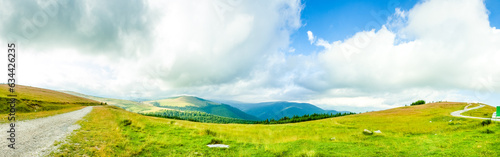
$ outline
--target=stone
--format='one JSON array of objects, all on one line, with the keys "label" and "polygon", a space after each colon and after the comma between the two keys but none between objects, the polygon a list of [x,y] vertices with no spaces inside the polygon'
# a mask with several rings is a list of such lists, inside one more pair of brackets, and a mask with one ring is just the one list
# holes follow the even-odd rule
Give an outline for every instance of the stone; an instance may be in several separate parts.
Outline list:
[{"label": "stone", "polygon": [[373,132],[367,129],[364,129],[363,132],[363,134],[368,135],[373,135]]},{"label": "stone", "polygon": [[208,144],[207,146],[211,148],[229,148],[229,145],[219,144]]}]

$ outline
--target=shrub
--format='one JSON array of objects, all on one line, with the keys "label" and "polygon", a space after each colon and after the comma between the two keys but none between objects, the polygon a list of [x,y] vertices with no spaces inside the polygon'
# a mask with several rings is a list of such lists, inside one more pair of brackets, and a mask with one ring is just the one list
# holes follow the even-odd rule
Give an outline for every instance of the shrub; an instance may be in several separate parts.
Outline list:
[{"label": "shrub", "polygon": [[495,132],[489,129],[484,130],[486,131],[482,131],[482,133],[489,134],[493,134]]},{"label": "shrub", "polygon": [[481,122],[482,127],[483,126],[488,125],[490,125],[492,121],[488,119],[489,120],[485,120]]},{"label": "shrub", "polygon": [[425,104],[425,101],[423,100],[419,100],[417,101],[412,103],[410,106],[419,105]]},{"label": "shrub", "polygon": [[223,141],[218,139],[212,139],[209,144],[222,144]]},{"label": "shrub", "polygon": [[124,120],[119,123],[124,126],[128,126],[132,124],[132,121],[127,119],[128,120]]},{"label": "shrub", "polygon": [[216,136],[216,132],[212,131],[209,129],[205,129],[203,132],[203,134],[212,136]]}]

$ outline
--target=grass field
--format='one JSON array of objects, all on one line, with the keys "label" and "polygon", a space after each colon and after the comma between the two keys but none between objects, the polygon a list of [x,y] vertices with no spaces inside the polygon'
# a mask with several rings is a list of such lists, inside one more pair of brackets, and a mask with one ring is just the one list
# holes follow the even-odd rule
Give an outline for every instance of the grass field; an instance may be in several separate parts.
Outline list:
[{"label": "grass field", "polygon": [[[477,117],[490,118],[492,117],[492,113],[496,111],[496,108],[492,106],[486,105],[484,107],[474,110],[472,110],[462,113],[462,115],[467,116]],[[471,108],[470,106],[469,108]]]},{"label": "grass field", "polygon": [[[49,102],[58,102],[65,103],[63,102],[80,103],[99,103],[96,101],[92,100],[72,95],[56,91],[28,86],[16,85],[15,90],[15,94],[17,94],[17,98],[20,99],[35,100]],[[7,95],[11,93],[9,93],[9,86],[6,84],[0,84],[0,97],[7,97]]]},{"label": "grass field", "polygon": [[[32,119],[41,118],[55,115],[69,112],[78,110],[83,108],[86,106],[79,106],[79,105],[77,106],[64,108],[64,109],[57,110],[43,111],[35,112],[21,113],[17,113],[16,120],[19,121],[27,120]],[[9,122],[7,118],[7,116],[3,116],[1,117],[0,118],[0,123],[5,123]]]},{"label": "grass field", "polygon": [[178,96],[180,97],[176,97],[165,99],[150,101],[143,102],[143,103],[150,104],[156,104],[157,106],[172,107],[204,107],[208,105],[221,105],[220,103],[210,102],[212,101],[203,100],[199,98],[191,96]]},{"label": "grass field", "polygon": [[[17,99],[15,108],[16,118],[17,121],[37,118],[45,117],[53,115],[72,111],[80,109],[84,106],[93,105],[100,105],[100,102],[80,97],[51,90],[33,87],[28,86],[16,85],[14,94],[17,95],[16,99]],[[10,113],[11,108],[9,103],[11,99],[7,95],[12,94],[9,91],[9,87],[5,84],[0,84],[0,112],[3,115],[0,119],[0,123],[8,122],[7,115],[5,114]]]},{"label": "grass field", "polygon": [[[387,110],[299,123],[279,125],[212,124],[150,117],[144,116],[113,107],[97,107],[81,122],[82,128],[74,133],[66,144],[61,144],[60,152],[52,154],[56,156],[65,156],[69,155],[84,156],[194,156],[200,155],[205,156],[500,156],[500,126],[496,123],[485,126],[481,125],[482,120],[467,119],[449,116],[451,112],[462,109],[468,104],[460,103],[446,102],[396,108]],[[230,149],[208,148],[208,143],[221,143],[230,145]],[[365,129],[373,130],[381,130],[381,134],[365,135],[361,132]]]}]

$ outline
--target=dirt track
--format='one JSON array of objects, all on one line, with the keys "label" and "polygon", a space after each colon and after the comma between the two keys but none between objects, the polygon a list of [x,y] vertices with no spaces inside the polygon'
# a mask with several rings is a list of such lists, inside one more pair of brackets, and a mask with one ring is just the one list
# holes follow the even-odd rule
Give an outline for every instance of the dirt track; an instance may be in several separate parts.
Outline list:
[{"label": "dirt track", "polygon": [[74,130],[81,127],[75,123],[80,120],[92,110],[92,107],[87,107],[82,109],[75,111],[57,115],[48,117],[18,122],[15,125],[16,134],[15,145],[15,151],[7,146],[11,143],[7,139],[9,135],[7,132],[10,129],[9,124],[0,124],[0,156],[23,156],[44,156],[46,155],[55,149],[54,144],[55,141],[61,141]]}]

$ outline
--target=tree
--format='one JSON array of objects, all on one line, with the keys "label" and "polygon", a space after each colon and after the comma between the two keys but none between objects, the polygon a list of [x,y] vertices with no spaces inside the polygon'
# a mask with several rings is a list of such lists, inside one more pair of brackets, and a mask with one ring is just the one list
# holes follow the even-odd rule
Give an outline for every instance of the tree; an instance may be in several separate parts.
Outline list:
[{"label": "tree", "polygon": [[425,104],[425,101],[423,100],[419,100],[417,101],[412,103],[410,106],[419,105]]}]

